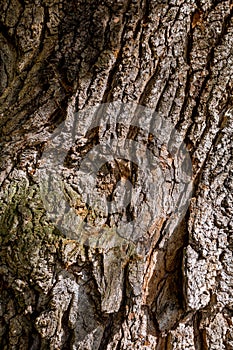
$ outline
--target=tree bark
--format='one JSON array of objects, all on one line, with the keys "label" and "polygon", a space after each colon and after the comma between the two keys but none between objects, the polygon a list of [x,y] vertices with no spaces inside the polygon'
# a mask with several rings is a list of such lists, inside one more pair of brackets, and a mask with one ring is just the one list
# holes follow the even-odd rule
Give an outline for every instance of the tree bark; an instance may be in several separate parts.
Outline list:
[{"label": "tree bark", "polygon": [[[103,350],[136,349],[233,349],[233,332],[232,201],[233,178],[232,167],[232,125],[233,26],[231,1],[199,0],[170,1],[138,0],[117,1],[69,0],[38,0],[33,3],[21,0],[11,0],[0,3],[0,117],[1,133],[0,252],[1,266],[0,349],[99,349]],[[98,146],[110,142],[114,137],[120,142],[129,142],[144,145],[157,162],[154,169],[162,169],[157,181],[159,204],[149,217],[146,231],[135,226],[129,236],[115,235],[124,216],[127,223],[138,220],[144,197],[133,207],[126,204],[122,214],[110,212],[102,216],[91,204],[81,200],[76,186],[79,179],[75,174],[88,153]],[[141,195],[148,193],[146,181],[140,168],[139,155],[136,151],[133,162],[124,156],[102,165],[96,177],[96,185],[101,197],[113,200],[118,180],[139,188]],[[62,164],[65,199],[90,229],[80,238],[80,231],[67,219],[62,227],[59,223],[67,211],[52,186],[44,195],[39,175],[44,163],[51,159],[53,141],[58,155],[63,146],[67,152]],[[93,106],[118,107],[130,107],[119,123],[106,122],[101,126],[97,114],[91,114]],[[75,116],[78,121],[73,144],[66,148],[67,137],[59,139],[58,131],[65,136],[66,121]],[[139,109],[141,114],[148,110],[153,112],[144,122],[150,124],[148,133],[143,132],[143,125],[136,123],[134,118]],[[190,194],[183,177],[188,171],[193,187],[188,209],[186,203]],[[44,200],[50,192],[58,205],[56,214],[48,212],[52,202]],[[55,162],[50,174],[53,182],[58,172]],[[89,111],[86,120],[82,111]],[[187,164],[191,158],[192,172]],[[161,124],[157,128],[153,120]],[[175,211],[177,205],[183,209]]]}]

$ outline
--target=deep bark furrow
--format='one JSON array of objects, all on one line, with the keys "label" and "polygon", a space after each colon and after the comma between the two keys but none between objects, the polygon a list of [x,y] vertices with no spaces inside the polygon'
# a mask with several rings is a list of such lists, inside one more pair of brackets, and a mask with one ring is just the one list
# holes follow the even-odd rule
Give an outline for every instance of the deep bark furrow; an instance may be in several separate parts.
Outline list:
[{"label": "deep bark furrow", "polygon": [[[232,219],[233,215],[232,180],[232,81],[233,73],[232,34],[232,1],[154,1],[148,0],[108,1],[80,0],[38,1],[33,4],[17,0],[0,3],[0,123],[1,127],[0,254],[1,297],[0,320],[0,348],[5,349],[84,349],[93,350],[156,349],[160,350],[229,349],[233,347],[232,310]],[[137,205],[127,204],[120,214],[113,211],[106,214],[80,196],[78,171],[88,155],[99,157],[94,151],[104,143],[113,146],[115,141],[124,148],[131,144],[145,145],[157,162],[151,172],[161,170],[157,177],[162,210],[155,215],[152,206],[147,215],[149,225],[142,237],[137,223],[132,234],[125,237],[121,232],[114,240],[111,229],[120,227],[122,218],[140,218],[140,207],[148,198],[146,174],[140,168],[141,149],[132,149],[134,163],[126,159],[130,152],[101,166],[95,179],[100,197],[114,199],[119,179],[140,187],[140,194]],[[71,207],[90,224],[92,233],[75,239],[62,231],[61,226],[52,219],[44,201],[38,172],[52,141],[51,136],[72,115],[77,116],[77,137],[62,164],[64,192],[68,208],[61,197],[58,209],[63,214]],[[185,141],[192,158],[193,188],[191,203],[186,215],[172,213],[172,205],[182,206],[187,188],[179,166],[178,156],[165,143],[175,127],[179,132],[175,145],[183,158],[181,140]],[[109,120],[100,127],[91,112],[82,124],[82,112],[95,105],[104,103],[108,106]],[[128,109],[123,120],[114,125],[111,108],[114,100],[125,104],[120,106]],[[137,116],[143,117],[145,110],[137,105],[151,108],[145,123],[137,126]],[[68,140],[59,143],[55,138],[58,153]],[[58,176],[55,165],[51,171],[51,178]],[[60,198],[53,187],[55,203]],[[105,234],[99,236],[99,226]],[[163,121],[163,128],[158,127],[159,121]],[[127,194],[119,192],[122,200]],[[90,124],[88,132],[82,131]],[[64,125],[64,135],[69,135]],[[67,219],[67,228],[72,220]],[[97,117],[104,111],[99,109]]]}]

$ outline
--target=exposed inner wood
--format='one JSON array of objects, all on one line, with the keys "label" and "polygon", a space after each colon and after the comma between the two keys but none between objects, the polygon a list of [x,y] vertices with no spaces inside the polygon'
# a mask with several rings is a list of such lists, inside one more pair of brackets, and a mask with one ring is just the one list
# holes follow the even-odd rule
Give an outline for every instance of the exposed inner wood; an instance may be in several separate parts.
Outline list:
[{"label": "exposed inner wood", "polygon": [[[232,130],[233,22],[231,1],[199,0],[172,1],[134,0],[120,1],[68,0],[40,0],[33,2],[18,0],[9,0],[0,2],[0,127],[1,146],[0,201],[0,349],[88,349],[92,350],[149,349],[233,349],[232,326],[233,300],[232,283],[233,213]],[[104,103],[108,106],[117,101],[129,108],[122,123],[98,125],[98,115],[87,117],[84,126],[79,124],[75,141],[68,150],[63,162],[64,198],[85,223],[92,226],[90,235],[78,240],[59,230],[59,226],[49,216],[42,198],[38,176],[45,152],[49,150],[59,127],[72,116]],[[147,232],[117,237],[113,233],[122,221],[126,224],[136,221],[148,194],[145,168],[141,170],[138,150],[132,158],[114,157],[96,170],[96,192],[113,206],[115,199],[127,204],[122,212],[104,212],[80,199],[77,187],[77,172],[90,152],[95,150],[98,145],[113,144],[114,139],[119,144],[140,144],[155,161],[152,177],[158,175],[158,196],[161,200],[157,216],[149,211]],[[168,210],[182,201],[182,177],[186,170],[177,166],[177,159],[185,153],[173,151],[161,141],[169,139],[172,128],[177,132],[177,145],[183,144],[191,160],[193,187],[190,204],[181,218]],[[144,128],[134,124],[135,118],[142,119],[144,107],[151,109],[154,114],[145,119],[149,126]],[[127,202],[135,188],[142,189],[136,206]],[[165,123],[159,127],[153,124],[157,116]],[[82,134],[82,126],[87,132]]]}]

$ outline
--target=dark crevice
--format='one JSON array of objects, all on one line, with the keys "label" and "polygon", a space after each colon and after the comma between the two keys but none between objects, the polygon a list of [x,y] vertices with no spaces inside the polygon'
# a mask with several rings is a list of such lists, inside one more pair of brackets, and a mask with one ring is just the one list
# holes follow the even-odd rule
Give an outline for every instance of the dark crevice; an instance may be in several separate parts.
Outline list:
[{"label": "dark crevice", "polygon": [[4,36],[7,41],[8,45],[12,47],[15,50],[17,50],[17,45],[15,36],[9,34],[9,28],[0,21],[0,33]]},{"label": "dark crevice", "polygon": [[[199,93],[195,100],[195,105],[192,111],[191,119],[193,122],[188,129],[186,135],[189,135],[193,126],[194,123],[195,125],[195,118],[197,114],[198,116],[198,110],[201,103],[201,98],[212,76],[212,65],[214,57],[216,47],[217,47],[221,44],[224,39],[225,34],[226,35],[228,28],[230,24],[230,20],[232,16],[233,10],[229,15],[227,15],[222,28],[222,32],[218,35],[218,37],[214,45],[210,50],[207,59],[206,69],[208,72],[200,88]],[[196,143],[195,147],[196,148],[192,150],[191,154],[195,153],[195,149],[198,149],[202,141],[202,137],[200,137],[198,142]],[[208,130],[210,126],[210,121],[207,117],[206,124],[206,130]]]},{"label": "dark crevice", "polygon": [[151,95],[151,91],[153,88],[155,84],[158,74],[160,68],[159,65],[160,61],[157,62],[156,68],[152,75],[149,79],[139,99],[139,105],[144,106],[146,106],[147,102],[147,97]]},{"label": "dark crevice", "polygon": [[[110,314],[107,321],[102,339],[99,348],[99,350],[106,350],[109,344],[113,339],[115,334],[119,332],[120,328],[122,332],[122,340],[123,338],[123,331],[122,324],[123,322],[126,318],[126,305],[130,305],[131,304],[130,300],[132,296],[132,290],[129,284],[128,279],[128,265],[126,265],[124,269],[124,278],[123,285],[122,302],[119,311],[116,313]],[[116,348],[120,350],[121,348],[121,339],[120,339]]]},{"label": "dark crevice", "polygon": [[122,58],[125,42],[124,37],[126,32],[127,14],[130,8],[131,2],[131,0],[127,0],[127,3],[126,3],[122,21],[123,25],[123,29],[121,35],[120,42],[117,50],[119,50],[117,54],[116,60],[113,65],[108,75],[108,79],[106,84],[106,88],[104,92],[103,97],[100,103],[105,103],[112,102],[112,92],[114,87],[117,82],[115,78],[117,71],[118,73],[119,66],[122,60]]},{"label": "dark crevice", "polygon": [[205,329],[201,327],[202,314],[201,311],[197,311],[193,318],[194,322],[194,339],[195,349],[198,350],[208,350],[209,348],[207,344],[206,337],[206,333]]},{"label": "dark crevice", "polygon": [[188,105],[189,100],[190,96],[189,95],[190,87],[191,83],[192,73],[190,66],[190,55],[192,50],[193,42],[193,35],[191,30],[190,28],[190,31],[187,35],[186,45],[185,52],[185,59],[189,68],[187,72],[186,82],[185,86],[184,95],[184,99],[181,110],[180,109],[179,120],[177,124],[176,124],[175,128],[179,131],[180,128],[185,120],[185,112]]}]

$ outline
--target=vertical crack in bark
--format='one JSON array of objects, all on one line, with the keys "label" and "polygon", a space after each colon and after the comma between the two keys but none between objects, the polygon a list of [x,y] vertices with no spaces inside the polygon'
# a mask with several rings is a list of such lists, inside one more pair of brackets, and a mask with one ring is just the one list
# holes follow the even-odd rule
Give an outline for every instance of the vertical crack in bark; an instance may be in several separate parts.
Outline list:
[{"label": "vertical crack in bark", "polygon": [[[83,349],[180,349],[205,349],[230,348],[232,344],[232,296],[230,287],[232,250],[230,217],[231,213],[230,141],[231,133],[231,66],[232,6],[230,1],[198,1],[195,6],[188,0],[174,4],[146,0],[121,2],[70,1],[62,0],[57,3],[47,0],[33,5],[16,0],[0,5],[1,13],[0,26],[2,49],[0,65],[1,99],[2,174],[1,179],[1,262],[0,273],[2,277],[0,288],[3,302],[0,309],[1,348],[64,349],[72,347]],[[103,103],[118,99],[124,102],[136,101],[140,104],[149,106],[166,120],[173,122],[188,145],[193,158],[195,187],[190,211],[175,229],[169,223],[169,214],[164,218],[156,217],[144,238],[146,254],[142,256],[131,242],[116,249],[95,249],[63,236],[46,215],[40,195],[37,181],[34,176],[50,134],[67,116],[71,103],[76,98],[76,112],[96,103]],[[136,166],[117,159],[114,164],[109,162],[104,176],[98,174],[99,193],[111,200],[122,171],[121,166],[129,170],[128,178],[135,186],[141,176]],[[70,179],[75,164],[81,162],[84,149],[79,145],[75,145],[63,164]],[[152,141],[154,129],[150,120],[151,134],[145,137],[142,130],[130,130],[127,137],[132,141],[144,140],[157,157]],[[66,188],[66,196],[79,213],[83,208],[77,199],[74,185]],[[159,166],[173,166],[173,181],[181,180],[168,156],[160,157]],[[98,222],[99,218],[89,205],[86,215],[86,221]],[[166,195],[168,201],[177,195],[174,183]],[[128,205],[126,211],[128,222],[136,215]],[[86,154],[90,151],[91,135],[84,135],[87,140]],[[115,214],[109,214],[106,222],[109,227]],[[111,175],[111,183],[106,185],[107,175]],[[133,177],[135,170],[138,178]]]}]

